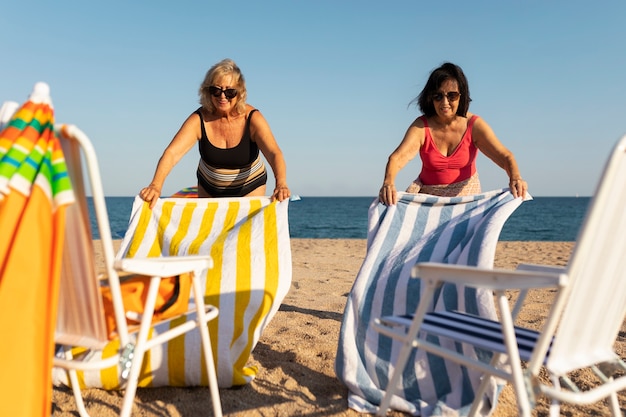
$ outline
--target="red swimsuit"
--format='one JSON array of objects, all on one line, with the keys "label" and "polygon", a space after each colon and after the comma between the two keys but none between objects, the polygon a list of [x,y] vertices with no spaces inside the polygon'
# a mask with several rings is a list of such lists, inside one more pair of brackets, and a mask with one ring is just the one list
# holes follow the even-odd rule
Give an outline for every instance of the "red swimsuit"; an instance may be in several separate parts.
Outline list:
[{"label": "red swimsuit", "polygon": [[425,116],[421,116],[425,126],[425,140],[423,145],[420,150],[420,155],[422,162],[422,169],[420,173],[419,178],[424,185],[442,185],[455,183],[469,179],[476,171],[476,161],[478,150],[473,142],[472,135],[472,131],[473,125],[478,116],[474,115],[469,119],[467,128],[460,142],[452,154],[448,156],[443,155],[436,146],[434,142]]}]

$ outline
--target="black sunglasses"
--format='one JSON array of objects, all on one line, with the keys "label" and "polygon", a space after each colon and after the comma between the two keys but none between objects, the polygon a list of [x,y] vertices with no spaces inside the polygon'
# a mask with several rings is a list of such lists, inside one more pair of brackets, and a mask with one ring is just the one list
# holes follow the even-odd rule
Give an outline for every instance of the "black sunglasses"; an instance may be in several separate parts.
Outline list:
[{"label": "black sunglasses", "polygon": [[441,93],[440,92],[433,94],[432,98],[436,101],[442,101],[445,95],[449,102],[453,102],[459,99],[460,95],[460,93],[459,92],[455,92]]},{"label": "black sunglasses", "polygon": [[216,97],[220,97],[223,93],[227,99],[232,99],[237,96],[238,92],[236,89],[231,88],[223,89],[219,87],[214,86],[210,86],[209,88],[209,92],[212,96]]}]

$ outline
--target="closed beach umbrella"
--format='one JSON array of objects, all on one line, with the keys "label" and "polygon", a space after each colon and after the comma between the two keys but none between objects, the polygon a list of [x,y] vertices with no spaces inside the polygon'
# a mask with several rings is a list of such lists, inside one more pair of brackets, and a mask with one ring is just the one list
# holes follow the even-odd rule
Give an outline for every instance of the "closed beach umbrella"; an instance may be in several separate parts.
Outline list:
[{"label": "closed beach umbrella", "polygon": [[2,338],[0,345],[0,390],[3,398],[0,402],[0,415],[16,417],[49,416],[51,411],[51,367],[54,350],[54,333],[65,220],[65,206],[73,202],[74,198],[59,141],[54,132],[54,114],[48,86],[43,83],[37,83],[27,101],[16,109],[11,118],[6,117],[13,109],[2,106],[3,128],[0,132],[0,332]]},{"label": "closed beach umbrella", "polygon": [[19,106],[18,102],[8,101],[3,103],[0,107],[0,131],[2,131],[15,112]]}]

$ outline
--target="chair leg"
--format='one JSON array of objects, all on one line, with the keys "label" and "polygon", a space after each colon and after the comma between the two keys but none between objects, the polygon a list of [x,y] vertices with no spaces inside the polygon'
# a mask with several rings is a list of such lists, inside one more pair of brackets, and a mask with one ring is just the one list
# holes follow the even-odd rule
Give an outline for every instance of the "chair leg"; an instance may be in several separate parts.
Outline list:
[{"label": "chair leg", "polygon": [[393,371],[377,413],[378,416],[385,416],[390,406],[391,400],[398,387],[402,374],[413,348],[411,341],[406,341],[403,345]]},{"label": "chair leg", "polygon": [[[425,314],[431,306],[432,302],[428,303],[424,302],[419,304],[414,315],[412,322],[404,338],[399,339],[403,344],[398,356],[396,363],[386,390],[378,410],[377,415],[384,416],[389,408],[394,392],[399,388],[399,384],[405,367],[414,348],[413,344],[420,330],[420,325],[423,321]],[[432,300],[435,291],[438,286],[438,284],[428,280],[422,291],[422,300]]]},{"label": "chair leg", "polygon": [[498,290],[496,294],[501,317],[504,341],[508,352],[508,358],[511,368],[511,372],[520,416],[530,417],[531,413],[531,408],[524,380],[517,343],[514,332],[513,322],[507,297],[504,291]]},{"label": "chair leg", "polygon": [[137,361],[133,361],[125,390],[124,395],[122,406],[120,413],[120,417],[129,417],[131,414],[138,382],[138,378],[141,367],[141,364],[143,360],[143,352],[138,352],[136,349],[136,356],[134,359]]},{"label": "chair leg", "polygon": [[129,417],[131,413],[137,387],[142,364],[146,347],[146,343],[152,323],[153,313],[159,288],[160,281],[160,277],[153,277],[149,287],[144,308],[144,313],[142,317],[140,327],[135,344],[134,355],[130,369],[125,390],[124,397],[120,417]]},{"label": "chair leg", "polygon": [[[79,382],[77,372],[75,369],[68,369],[66,370],[69,382],[72,389],[73,395],[75,399],[77,411],[81,417],[90,417],[85,407]],[[73,355],[71,351],[71,348],[63,346],[63,353],[66,360],[73,360]]]},{"label": "chair leg", "polygon": [[202,347],[205,360],[208,379],[208,383],[215,417],[222,417],[221,403],[214,361],[213,357],[209,331],[208,330],[208,321],[204,301],[200,282],[195,273],[192,281],[194,289],[194,296],[197,308],[197,321],[202,343]]},{"label": "chair leg", "polygon": [[[491,375],[484,374],[480,384],[474,401],[472,405],[468,414],[468,417],[475,416],[479,408],[482,404],[491,380]],[[491,367],[495,367],[502,358],[503,354],[499,353],[494,353],[490,363]]]},{"label": "chair leg", "polygon": [[[481,382],[475,396],[474,400],[470,409],[468,413],[468,417],[475,416],[483,402],[483,399],[490,382],[490,376],[486,374],[483,374]],[[500,355],[495,353],[491,361],[491,365],[495,365],[499,359]]]},{"label": "chair leg", "polygon": [[80,386],[79,383],[76,370],[67,370],[68,375],[74,396],[78,413],[82,417],[90,417],[85,407]]},{"label": "chair leg", "polygon": [[[552,417],[559,417],[560,415],[560,403],[557,399],[553,398],[552,397],[551,402],[549,408],[549,416]],[[551,378],[553,384],[555,388],[560,389],[560,381],[558,377],[553,375]]]},{"label": "chair leg", "polygon": [[[620,409],[617,393],[613,392],[609,397],[609,406],[613,417],[621,417],[622,413]],[[612,382],[613,378],[611,378]]]}]

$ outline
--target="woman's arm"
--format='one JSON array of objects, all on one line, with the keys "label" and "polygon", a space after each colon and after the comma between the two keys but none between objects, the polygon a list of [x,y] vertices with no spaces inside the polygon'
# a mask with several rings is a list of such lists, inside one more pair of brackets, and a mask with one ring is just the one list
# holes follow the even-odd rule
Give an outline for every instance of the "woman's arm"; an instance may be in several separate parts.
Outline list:
[{"label": "woman's arm", "polygon": [[150,208],[153,208],[157,200],[161,195],[161,191],[165,180],[173,168],[180,160],[197,142],[199,138],[200,126],[200,118],[194,113],[187,118],[179,130],[164,151],[158,162],[156,170],[151,183],[140,191],[139,196],[145,201],[150,202]]},{"label": "woman's arm", "polygon": [[397,191],[395,185],[395,179],[397,175],[406,165],[410,161],[418,154],[424,141],[424,126],[422,121],[418,118],[408,128],[401,142],[388,158],[385,170],[384,181],[379,193],[379,198],[382,203],[388,205],[393,205],[397,203]]},{"label": "woman's arm", "polygon": [[259,110],[251,115],[250,123],[252,140],[256,142],[259,148],[271,167],[275,178],[275,188],[272,194],[272,199],[276,199],[280,201],[290,197],[290,191],[287,184],[286,163],[282,152],[276,141],[268,123]]},{"label": "woman's arm", "polygon": [[513,153],[504,146],[499,140],[492,129],[484,119],[479,118],[474,122],[473,133],[473,140],[477,148],[506,172],[509,177],[509,185],[515,198],[519,196],[525,197],[527,192],[527,184],[522,178],[516,161]]}]

